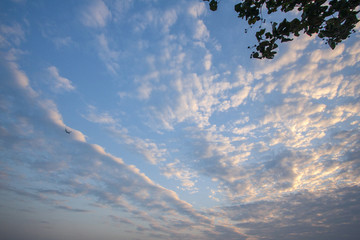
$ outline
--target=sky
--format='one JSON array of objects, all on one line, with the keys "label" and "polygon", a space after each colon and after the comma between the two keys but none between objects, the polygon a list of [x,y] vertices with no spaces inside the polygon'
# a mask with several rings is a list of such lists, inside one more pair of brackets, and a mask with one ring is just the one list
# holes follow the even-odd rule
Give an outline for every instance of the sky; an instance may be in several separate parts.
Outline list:
[{"label": "sky", "polygon": [[[256,43],[255,33],[258,25],[251,29],[234,11],[235,1],[221,1],[217,12],[212,12],[202,0],[102,0],[57,1],[35,0],[1,0],[0,5],[0,234],[4,240],[65,240],[192,239],[196,240],[237,239],[251,240],[270,239],[358,239],[360,228],[360,44],[359,24],[356,33],[332,50],[317,36],[302,36],[279,46],[278,53],[273,60],[250,59],[251,50],[247,47]],[[275,14],[274,19],[280,19],[282,14]],[[290,13],[290,18],[299,13]]]}]

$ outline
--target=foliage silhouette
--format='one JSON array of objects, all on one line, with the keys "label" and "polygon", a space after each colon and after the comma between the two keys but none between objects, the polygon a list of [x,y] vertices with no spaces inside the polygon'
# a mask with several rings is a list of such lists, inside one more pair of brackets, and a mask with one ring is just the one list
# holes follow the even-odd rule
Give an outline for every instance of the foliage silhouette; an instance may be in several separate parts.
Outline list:
[{"label": "foliage silhouette", "polygon": [[[333,49],[344,40],[350,37],[351,33],[355,32],[354,28],[359,21],[357,15],[359,12],[360,0],[267,0],[244,0],[234,6],[234,10],[238,13],[238,17],[246,20],[250,27],[260,22],[259,30],[255,34],[258,44],[250,47],[254,49],[250,57],[260,59],[264,58],[273,59],[276,53],[275,49],[278,47],[278,43],[292,41],[294,36],[297,37],[304,33],[310,36],[316,34],[327,44]],[[297,11],[302,14],[299,18],[293,17],[290,21],[285,18],[280,22],[271,22],[266,24],[266,20],[263,16],[262,10],[267,9],[267,15],[280,11],[287,13],[293,11]],[[202,0],[208,1],[210,10],[217,11],[219,1],[215,0]]]}]

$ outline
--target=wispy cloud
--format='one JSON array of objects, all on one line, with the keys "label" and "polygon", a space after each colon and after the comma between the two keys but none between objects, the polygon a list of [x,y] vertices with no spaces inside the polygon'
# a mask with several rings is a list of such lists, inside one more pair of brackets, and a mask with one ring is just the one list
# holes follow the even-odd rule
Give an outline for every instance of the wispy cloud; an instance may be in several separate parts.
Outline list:
[{"label": "wispy cloud", "polygon": [[[179,78],[172,83],[178,95],[173,95],[176,101],[166,104],[163,112],[157,115],[165,123],[172,127],[185,121],[196,124],[197,128],[188,128],[189,133],[193,138],[196,149],[193,156],[204,164],[197,164],[197,171],[218,180],[224,193],[233,201],[252,201],[256,199],[268,199],[291,192],[321,189],[326,186],[330,188],[334,187],[331,176],[336,176],[344,182],[353,182],[355,175],[341,174],[356,166],[352,164],[334,162],[326,156],[343,157],[349,153],[341,153],[334,149],[351,149],[355,146],[347,142],[335,144],[335,139],[329,138],[334,129],[345,127],[352,129],[358,117],[358,105],[355,99],[349,100],[345,103],[325,103],[317,100],[325,98],[331,100],[339,96],[337,91],[341,90],[341,94],[348,94],[347,97],[355,97],[359,94],[355,75],[335,77],[346,62],[351,66],[355,63],[339,57],[345,49],[341,47],[330,55],[321,52],[326,58],[316,59],[323,67],[320,71],[310,66],[312,62],[300,60],[315,57],[303,53],[311,42],[300,38],[299,42],[295,42],[296,50],[289,48],[289,52],[296,51],[294,60],[300,70],[294,69],[292,61],[278,60],[283,73],[278,74],[278,69],[265,65],[253,74],[240,66],[235,74],[231,75],[232,81],[218,81],[219,77],[199,76],[195,74]],[[257,107],[256,120],[248,124],[249,118],[255,116],[253,109],[243,108],[245,120],[233,125],[229,123],[223,127],[212,125],[210,119],[220,111],[228,115],[240,107],[255,103]],[[277,101],[272,103],[272,96],[285,93]],[[328,145],[335,146],[332,151],[324,150]],[[313,163],[317,170],[310,168]],[[343,90],[346,86],[350,87],[347,91]],[[333,69],[334,65],[342,67]],[[311,77],[312,88],[309,86]],[[307,77],[301,77],[305,72]],[[259,83],[260,75],[263,81]],[[256,101],[262,103],[257,106]],[[302,89],[307,89],[305,93]]]},{"label": "wispy cloud", "polygon": [[148,7],[151,9],[147,9],[144,13],[140,14],[136,14],[132,17],[132,21],[136,22],[135,23],[135,29],[133,29],[137,32],[141,32],[148,28],[155,29],[159,29],[162,34],[168,34],[172,26],[176,23],[177,19],[178,18],[176,9],[170,9],[160,12],[159,10]]},{"label": "wispy cloud", "polygon": [[203,20],[198,19],[195,24],[194,31],[194,36],[193,34],[194,39],[203,41],[207,41],[210,36],[210,34],[206,26],[203,21]]},{"label": "wispy cloud", "polygon": [[188,10],[188,12],[192,17],[197,18],[203,15],[206,11],[206,5],[204,3],[200,2],[195,2],[191,4],[190,3]]},{"label": "wispy cloud", "polygon": [[54,66],[51,66],[47,68],[47,69],[53,81],[50,83],[55,91],[62,90],[67,91],[71,91],[75,89],[75,88],[70,80],[64,77],[60,76],[58,69]]},{"label": "wispy cloud", "polygon": [[148,161],[152,164],[157,164],[161,162],[166,160],[167,151],[164,146],[160,146],[150,139],[144,139],[131,135],[127,129],[122,126],[119,120],[108,112],[100,111],[94,106],[89,105],[88,109],[88,113],[83,115],[84,118],[91,122],[99,124],[106,126],[106,128],[114,137],[119,144],[124,144],[134,150],[141,155]]},{"label": "wispy cloud", "polygon": [[144,76],[139,77],[134,81],[136,82],[140,84],[140,85],[137,90],[138,92],[138,98],[142,100],[144,100],[149,99],[151,94],[153,90],[159,89],[159,87],[152,84],[153,81],[158,82],[160,76],[158,71],[154,71]]},{"label": "wispy cloud", "polygon": [[0,24],[0,47],[10,47],[14,45],[17,46],[22,42],[25,40],[25,32],[19,23],[15,23],[11,25]]},{"label": "wispy cloud", "polygon": [[209,53],[205,55],[204,60],[204,66],[205,70],[210,70],[212,63],[212,55]]},{"label": "wispy cloud", "polygon": [[168,178],[174,178],[180,181],[181,181],[181,188],[193,192],[197,192],[198,189],[195,186],[197,176],[198,178],[197,174],[190,169],[183,166],[182,165],[179,160],[174,160],[176,161],[167,164],[163,167],[162,168],[163,174]]},{"label": "wispy cloud", "polygon": [[[0,212],[13,217],[4,219],[7,233],[27,226],[37,233],[60,236],[75,224],[85,230],[70,230],[69,234],[84,233],[86,239],[98,239],[99,228],[105,240],[120,232],[124,238],[149,239],[309,239],[351,239],[359,234],[359,230],[360,138],[360,84],[358,71],[360,59],[358,34],[331,50],[320,46],[316,38],[300,37],[286,45],[279,46],[279,55],[272,61],[243,58],[241,47],[222,35],[229,33],[238,41],[248,41],[231,29],[213,22],[219,16],[226,21],[227,5],[233,14],[233,3],[222,0],[223,8],[211,15],[206,2],[201,1],[185,4],[181,1],[125,1],[91,1],[79,14],[82,24],[76,24],[55,36],[67,36],[59,39],[36,35],[38,25],[44,26],[32,16],[25,20],[27,27],[15,24],[0,25],[0,46],[4,49],[0,63],[2,77],[0,92],[0,191],[1,200]],[[77,67],[59,62],[67,56],[86,57],[86,71],[73,75],[66,67]],[[54,91],[73,91],[68,95],[50,95],[39,76],[44,76],[44,64],[49,66],[46,76]],[[50,41],[61,46],[79,41],[76,48],[46,49]],[[25,44],[25,33],[39,41],[37,45]],[[45,10],[41,19],[59,20]],[[52,67],[48,57],[55,53],[58,64]],[[97,68],[102,61],[110,75]],[[103,92],[93,88],[100,85],[109,91]],[[41,60],[29,64],[27,60],[33,57]],[[98,227],[87,229],[83,223]],[[64,132],[64,128],[73,130],[69,135]],[[39,9],[33,3],[28,9]],[[95,85],[91,81],[104,80]],[[27,231],[16,238],[22,239]]]},{"label": "wispy cloud", "polygon": [[114,21],[121,21],[127,17],[127,15],[126,15],[129,10],[134,4],[134,0],[122,0],[124,1],[119,1],[111,2],[109,5],[109,9],[111,10]]},{"label": "wispy cloud", "polygon": [[[6,130],[1,132],[3,138],[6,132],[8,139],[14,138],[13,142],[7,142],[8,147],[6,151],[9,161],[2,162],[9,168],[13,168],[14,160],[27,161],[27,171],[32,172],[42,171],[46,174],[37,175],[36,181],[31,185],[31,189],[39,189],[43,188],[38,183],[48,183],[48,187],[55,191],[41,191],[41,196],[51,197],[54,193],[70,200],[72,196],[86,196],[93,199],[93,201],[110,206],[124,208],[131,212],[135,213],[135,205],[140,206],[145,210],[151,210],[153,214],[143,219],[149,222],[153,230],[162,229],[168,234],[176,234],[178,227],[166,231],[167,217],[160,218],[160,216],[178,217],[182,216],[191,219],[192,223],[199,226],[210,224],[210,219],[193,209],[191,205],[179,199],[175,192],[166,189],[156,184],[137,168],[132,165],[127,165],[120,159],[105,152],[101,147],[73,139],[67,135],[53,118],[44,117],[49,110],[46,106],[41,106],[35,101],[22,94],[23,90],[27,91],[24,86],[13,87],[12,93],[17,93],[18,98],[4,98],[7,103],[3,113],[15,120],[11,122],[1,122],[5,129],[14,129],[16,125],[15,119],[27,119],[35,131],[36,135],[30,132],[24,135],[24,133]],[[32,102],[32,111],[39,113],[38,121],[32,121],[28,115],[27,106],[23,107],[16,117],[12,115],[12,103],[18,106],[19,102]],[[73,212],[86,212],[86,210],[62,204],[58,204],[50,202],[45,203],[55,208]],[[56,174],[48,174],[49,169],[41,167],[50,161],[62,163],[60,169],[57,165]],[[20,173],[15,171],[11,177],[6,179],[2,184],[2,191],[12,188],[13,181]],[[13,151],[18,148],[17,136],[23,136],[21,151]],[[24,181],[22,186],[29,186]],[[40,158],[43,163],[39,164]],[[54,186],[53,182],[59,183]],[[68,178],[69,174],[73,177]],[[49,158],[46,156],[54,156]]]},{"label": "wispy cloud", "polygon": [[86,7],[83,11],[81,15],[81,20],[84,25],[91,27],[105,27],[108,21],[111,17],[111,13],[107,6],[106,5],[102,0],[96,0],[91,2],[89,6]]},{"label": "wispy cloud", "polygon": [[71,37],[67,36],[68,37],[56,37],[52,39],[52,40],[57,48],[66,47],[64,46],[69,46],[73,41]]},{"label": "wispy cloud", "polygon": [[114,124],[118,121],[108,113],[107,112],[103,112],[99,113],[99,112],[95,106],[90,105],[88,108],[88,113],[85,115],[83,115],[84,118],[89,121],[94,123],[105,124]]},{"label": "wispy cloud", "polygon": [[126,144],[131,148],[136,150],[140,154],[148,161],[152,164],[157,164],[166,160],[166,157],[168,153],[165,147],[160,145],[156,143],[150,139],[145,139],[134,136],[131,136],[128,132],[128,130],[118,125],[109,126],[109,130],[117,140],[121,144]]},{"label": "wispy cloud", "polygon": [[291,42],[288,47],[288,51],[279,58],[274,61],[276,62],[271,62],[262,63],[265,65],[257,70],[256,70],[254,74],[256,78],[259,78],[265,75],[277,72],[287,66],[297,61],[303,56],[304,52],[304,50],[308,45],[314,38],[314,37],[305,36],[301,37],[301,38]]},{"label": "wispy cloud", "polygon": [[[317,193],[313,192],[304,192],[294,195],[290,195],[281,200],[269,201],[262,201],[244,205],[235,205],[231,207],[225,207],[224,209],[227,215],[234,221],[238,222],[237,226],[247,229],[246,233],[257,238],[261,238],[274,239],[291,237],[292,239],[317,238],[325,237],[329,239],[335,239],[339,237],[339,233],[347,232],[347,229],[356,229],[357,224],[353,214],[359,212],[357,197],[359,191],[358,187],[350,187],[333,190],[325,190]],[[280,233],[274,229],[282,229]],[[337,207],[340,201],[341,208]],[[341,219],[346,219],[345,224]],[[355,234],[349,232],[349,236]]]},{"label": "wispy cloud", "polygon": [[108,39],[104,33],[102,33],[96,37],[98,46],[98,53],[100,58],[104,63],[109,71],[113,74],[116,74],[119,68],[118,60],[120,53],[120,52],[116,50],[111,48],[110,44]]}]

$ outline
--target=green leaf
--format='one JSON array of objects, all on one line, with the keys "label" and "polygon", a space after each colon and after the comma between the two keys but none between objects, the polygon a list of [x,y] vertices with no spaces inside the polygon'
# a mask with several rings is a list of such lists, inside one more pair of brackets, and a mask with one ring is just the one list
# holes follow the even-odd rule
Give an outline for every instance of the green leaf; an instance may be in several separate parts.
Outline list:
[{"label": "green leaf", "polygon": [[241,12],[242,10],[242,3],[239,3],[235,5],[234,8],[236,12]]},{"label": "green leaf", "polygon": [[331,49],[335,49],[336,45],[336,42],[332,40],[329,40],[328,43],[331,48]]},{"label": "green leaf", "polygon": [[216,11],[218,6],[216,5],[218,4],[216,0],[211,0],[209,4],[210,8],[210,10],[215,11]]}]

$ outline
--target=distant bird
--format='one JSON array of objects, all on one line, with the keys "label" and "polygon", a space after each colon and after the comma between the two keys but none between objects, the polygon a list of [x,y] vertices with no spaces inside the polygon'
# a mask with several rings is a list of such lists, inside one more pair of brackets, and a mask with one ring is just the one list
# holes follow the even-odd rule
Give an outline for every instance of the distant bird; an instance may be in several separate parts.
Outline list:
[{"label": "distant bird", "polygon": [[70,131],[65,128],[65,132],[68,134],[69,134],[73,131]]}]

